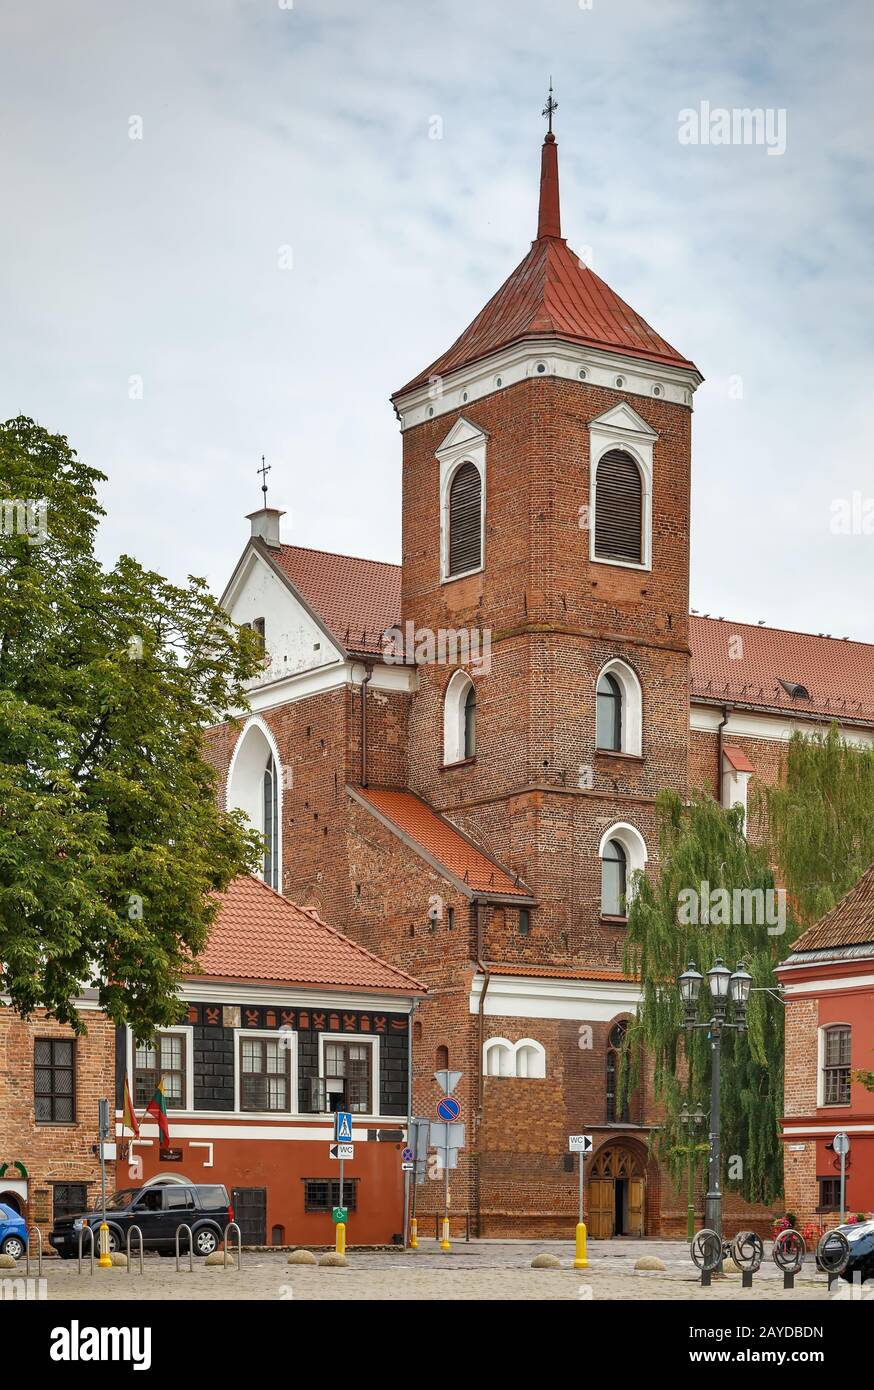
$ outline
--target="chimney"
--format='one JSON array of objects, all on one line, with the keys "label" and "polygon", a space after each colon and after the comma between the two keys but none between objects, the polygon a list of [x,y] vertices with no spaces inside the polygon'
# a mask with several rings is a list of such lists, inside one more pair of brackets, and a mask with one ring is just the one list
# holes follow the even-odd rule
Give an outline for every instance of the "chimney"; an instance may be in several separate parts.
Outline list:
[{"label": "chimney", "polygon": [[272,548],[280,548],[280,519],[285,513],[277,508],[264,507],[247,515],[251,523],[251,539],[260,539],[268,546]]}]

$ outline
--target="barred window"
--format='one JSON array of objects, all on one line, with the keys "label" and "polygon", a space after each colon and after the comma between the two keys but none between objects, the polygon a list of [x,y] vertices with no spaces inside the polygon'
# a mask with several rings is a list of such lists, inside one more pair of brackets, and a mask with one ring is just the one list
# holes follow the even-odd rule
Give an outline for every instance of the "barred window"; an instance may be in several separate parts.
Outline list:
[{"label": "barred window", "polygon": [[597,463],[595,494],[595,558],[643,564],[643,482],[640,468],[629,454],[619,449],[613,449],[604,454]]},{"label": "barred window", "polygon": [[[339,1180],[327,1179],[304,1179],[304,1212],[328,1212],[340,1204],[340,1187]],[[346,1178],[343,1184],[343,1204],[350,1212],[357,1210],[357,1186],[359,1180]]]},{"label": "barred window", "polygon": [[240,1038],[240,1109],[246,1111],[285,1111],[289,1110],[290,1080],[290,1051],[280,1038],[263,1039],[244,1037]]},{"label": "barred window", "polygon": [[467,461],[459,467],[452,480],[449,490],[449,542],[448,573],[450,577],[479,568],[482,562],[482,486],[480,472],[474,463]]},{"label": "barred window", "polygon": [[152,1043],[136,1045],[133,1085],[133,1101],[136,1108],[147,1106],[162,1079],[167,1109],[185,1109],[186,1043],[185,1033],[157,1033]]},{"label": "barred window", "polygon": [[825,1031],[824,1045],[823,1090],[825,1105],[848,1105],[850,1100],[851,1030],[847,1025],[828,1027]]},{"label": "barred window", "polygon": [[75,1089],[74,1078],[75,1044],[73,1039],[37,1038],[35,1042],[34,1059],[34,1081],[35,1115],[37,1123],[75,1123]]},{"label": "barred window", "polygon": [[84,1182],[75,1183],[54,1183],[53,1188],[53,1219],[56,1223],[61,1218],[78,1215],[88,1209],[88,1184]]}]

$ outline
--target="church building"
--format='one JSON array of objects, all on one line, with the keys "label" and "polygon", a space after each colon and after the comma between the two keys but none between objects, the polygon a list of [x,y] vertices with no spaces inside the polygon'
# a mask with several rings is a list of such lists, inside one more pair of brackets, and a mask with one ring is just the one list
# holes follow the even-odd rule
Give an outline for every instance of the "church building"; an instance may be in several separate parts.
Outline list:
[{"label": "church building", "polygon": [[[576,1220],[577,1181],[567,1136],[585,1131],[595,1138],[587,1169],[588,1217],[592,1236],[682,1234],[686,1208],[646,1149],[660,1106],[648,1080],[625,1107],[617,1094],[617,1056],[639,989],[622,970],[628,892],[657,857],[656,795],[663,788],[707,787],[727,805],[745,801],[750,776],[775,777],[790,732],[839,720],[848,737],[874,739],[874,647],[689,616],[691,413],[702,374],[569,250],[561,228],[557,144],[551,129],[543,144],[536,237],[519,265],[454,344],[392,395],[404,452],[401,565],[320,552],[282,542],[279,510],[263,505],[222,600],[231,618],[262,634],[264,667],[250,689],[251,710],[208,733],[227,806],[242,808],[266,837],[263,880],[427,987],[413,1021],[414,1113],[434,1117],[436,1068],[457,1069],[466,1143],[452,1180],[452,1206],[482,1236],[566,1236]],[[727,1193],[726,1231],[754,1224],[749,1208]],[[428,1181],[418,1193],[420,1213],[440,1210],[443,1184]]]}]

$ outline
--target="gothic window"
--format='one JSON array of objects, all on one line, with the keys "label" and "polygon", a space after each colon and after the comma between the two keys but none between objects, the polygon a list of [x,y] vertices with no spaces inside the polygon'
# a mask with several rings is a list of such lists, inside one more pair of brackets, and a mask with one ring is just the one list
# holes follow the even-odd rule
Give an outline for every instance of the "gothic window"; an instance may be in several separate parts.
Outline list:
[{"label": "gothic window", "polygon": [[602,855],[601,884],[601,911],[604,916],[624,916],[626,911],[627,871],[627,858],[622,844],[616,839],[610,839],[605,846]]},{"label": "gothic window", "polygon": [[449,490],[448,576],[452,577],[478,569],[482,562],[482,484],[479,470],[473,462],[466,461],[455,471]]},{"label": "gothic window", "polygon": [[276,769],[272,753],[268,759],[264,773],[262,786],[263,794],[263,831],[265,839],[265,846],[263,862],[263,881],[275,889],[279,889],[278,876],[278,803]]},{"label": "gothic window", "polygon": [[474,757],[476,753],[476,693],[472,680],[466,671],[458,670],[453,675],[447,687],[444,699],[444,764],[449,765]]},{"label": "gothic window", "polygon": [[828,1105],[850,1105],[851,1028],[846,1025],[837,1025],[824,1029],[823,1082],[823,1104]]},{"label": "gothic window", "polygon": [[611,449],[598,460],[595,489],[595,558],[605,560],[616,560],[624,563],[643,564],[643,480],[639,466],[631,455],[620,449]]},{"label": "gothic window", "polygon": [[474,757],[476,750],[476,696],[474,686],[471,684],[467,692],[464,709],[464,758]]},{"label": "gothic window", "polygon": [[606,673],[601,675],[597,685],[596,736],[596,745],[599,750],[620,751],[622,746],[622,693],[619,683],[613,674]]},{"label": "gothic window", "polygon": [[628,1099],[620,1102],[619,1091],[619,1081],[622,1050],[624,1046],[627,1027],[626,1022],[619,1022],[611,1028],[608,1037],[608,1044],[606,1060],[606,1118],[608,1123],[627,1123],[629,1119]]}]

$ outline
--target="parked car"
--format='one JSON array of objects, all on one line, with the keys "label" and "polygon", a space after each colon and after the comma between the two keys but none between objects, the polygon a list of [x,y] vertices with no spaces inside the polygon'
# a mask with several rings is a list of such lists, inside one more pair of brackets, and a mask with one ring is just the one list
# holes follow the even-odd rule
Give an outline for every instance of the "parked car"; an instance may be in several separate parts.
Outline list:
[{"label": "parked car", "polygon": [[[219,1185],[185,1185],[172,1183],[119,1190],[107,1199],[106,1215],[110,1251],[125,1251],[129,1229],[135,1225],[141,1231],[144,1249],[170,1254],[175,1250],[177,1229],[186,1224],[191,1228],[194,1253],[201,1256],[210,1255],[221,1244],[227,1227],[234,1218],[226,1187]],[[97,1251],[98,1230],[103,1219],[102,1207],[56,1219],[48,1240],[62,1258],[73,1258],[78,1254],[80,1233],[84,1225],[92,1226]],[[180,1250],[188,1250],[188,1236],[184,1231],[180,1238]],[[91,1242],[83,1238],[83,1253],[88,1253]],[[135,1236],[131,1243],[132,1254],[138,1250],[138,1241]]]},{"label": "parked car", "polygon": [[874,1220],[842,1225],[837,1228],[845,1237],[849,1243],[850,1257],[842,1276],[846,1280],[852,1282],[855,1275],[860,1276],[863,1283],[868,1279],[874,1279]]},{"label": "parked car", "polygon": [[28,1242],[27,1228],[25,1220],[10,1206],[0,1203],[0,1253],[8,1255],[15,1259],[19,1259],[26,1253]]}]

